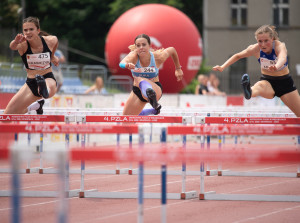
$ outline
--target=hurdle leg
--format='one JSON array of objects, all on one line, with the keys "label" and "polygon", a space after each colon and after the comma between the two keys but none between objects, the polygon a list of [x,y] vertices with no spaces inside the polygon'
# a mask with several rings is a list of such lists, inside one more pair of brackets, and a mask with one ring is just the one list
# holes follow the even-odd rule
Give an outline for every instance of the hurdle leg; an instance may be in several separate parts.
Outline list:
[{"label": "hurdle leg", "polygon": [[[218,137],[218,142],[219,150],[221,153],[222,147],[222,138],[220,134]],[[222,164],[220,161],[218,164],[218,176],[222,176]]]},{"label": "hurdle leg", "polygon": [[[184,161],[182,164],[182,186],[181,199],[185,199],[186,198],[185,194],[186,190],[186,164]],[[188,136],[184,135],[183,136],[183,148],[182,148],[185,153],[186,147],[186,137]]]},{"label": "hurdle leg", "polygon": [[40,133],[40,144],[39,148],[40,158],[40,163],[39,174],[43,174],[44,173],[43,170],[43,133]]},{"label": "hurdle leg", "polygon": [[21,218],[20,203],[21,203],[20,198],[20,187],[19,168],[19,153],[18,155],[17,151],[13,150],[11,159],[12,169],[12,194],[11,199],[12,199],[11,203],[12,205],[11,214],[11,218],[13,223],[17,223],[20,222]]},{"label": "hurdle leg", "polygon": [[161,168],[161,194],[161,203],[162,207],[161,208],[161,221],[162,223],[166,223],[167,221],[167,188],[167,167],[166,165],[162,165]]},{"label": "hurdle leg", "polygon": [[[81,160],[81,181],[80,188],[79,197],[82,198],[84,197],[84,183],[85,167],[85,160]],[[81,136],[81,146],[84,150],[85,146],[85,136],[87,135],[83,134]]]},{"label": "hurdle leg", "polygon": [[[129,148],[132,149],[132,134],[129,134]],[[133,174],[132,165],[132,164],[130,161],[129,167],[128,174],[131,175]]]},{"label": "hurdle leg", "polygon": [[[162,164],[161,169],[161,207],[161,221],[162,223],[166,223],[167,221],[166,205],[167,201],[167,166],[166,164]],[[167,140],[167,132],[166,128],[162,128],[161,139],[162,146],[165,147]]]},{"label": "hurdle leg", "polygon": [[57,219],[59,223],[67,223],[68,221],[68,201],[67,197],[69,197],[68,195],[68,191],[66,185],[66,180],[65,182],[67,172],[66,169],[66,165],[67,161],[66,154],[63,152],[59,152],[58,157],[58,171],[59,169],[58,176],[58,181],[59,186],[58,190],[59,202],[57,210],[58,214],[57,215]]},{"label": "hurdle leg", "polygon": [[[144,193],[143,189],[144,185],[144,169],[143,162],[139,162],[138,183],[138,223],[143,223],[144,214],[143,209],[143,205]],[[139,145],[140,149],[143,149],[144,140],[144,136],[143,131],[141,128],[139,131]]]},{"label": "hurdle leg", "polygon": [[[300,164],[298,164],[297,173],[297,177],[300,177]],[[300,136],[298,136],[298,150],[300,150]]]},{"label": "hurdle leg", "polygon": [[[25,172],[28,174],[29,172],[30,174],[30,160],[27,160],[27,167]],[[31,135],[29,132],[27,136],[28,144],[28,148],[30,146],[31,140]],[[28,122],[29,125],[31,122]]]},{"label": "hurdle leg", "polygon": [[[119,152],[120,142],[120,134],[117,134],[117,149]],[[116,174],[120,174],[120,165],[118,161],[117,160],[116,167]]]}]

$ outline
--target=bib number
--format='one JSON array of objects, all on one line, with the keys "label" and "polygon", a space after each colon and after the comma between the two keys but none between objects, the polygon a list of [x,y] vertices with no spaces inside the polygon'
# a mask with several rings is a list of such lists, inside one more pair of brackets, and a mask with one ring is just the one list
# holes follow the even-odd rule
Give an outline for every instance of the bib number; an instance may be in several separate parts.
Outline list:
[{"label": "bib number", "polygon": [[155,68],[153,67],[144,67],[140,68],[135,68],[133,71],[137,73],[152,73],[156,72]]},{"label": "bib number", "polygon": [[38,70],[42,70],[46,69],[50,67],[50,53],[48,52],[46,53],[31,54],[27,55],[27,59],[28,67],[29,69]]},{"label": "bib number", "polygon": [[274,62],[274,60],[269,60],[265,58],[260,58],[261,68],[263,69],[267,69],[271,66],[272,66],[276,65],[277,61],[277,58]]}]

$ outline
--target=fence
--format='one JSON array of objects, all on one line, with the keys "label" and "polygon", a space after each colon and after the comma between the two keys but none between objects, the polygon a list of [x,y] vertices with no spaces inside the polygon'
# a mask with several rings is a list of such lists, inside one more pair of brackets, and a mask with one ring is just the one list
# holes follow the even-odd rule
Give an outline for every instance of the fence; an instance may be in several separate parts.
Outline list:
[{"label": "fence", "polygon": [[[76,64],[62,64],[61,67],[64,78],[64,93],[81,94],[91,85],[94,83],[95,79],[99,76],[103,78],[104,83],[105,87],[109,93],[121,93],[130,92],[132,85],[132,78],[128,77],[129,76],[116,75],[108,77],[108,72],[106,67],[102,65],[88,65],[80,66]],[[21,86],[25,83],[26,77],[26,70],[23,64],[19,63],[0,62],[0,81],[1,79],[0,91],[5,92],[17,92]]]}]

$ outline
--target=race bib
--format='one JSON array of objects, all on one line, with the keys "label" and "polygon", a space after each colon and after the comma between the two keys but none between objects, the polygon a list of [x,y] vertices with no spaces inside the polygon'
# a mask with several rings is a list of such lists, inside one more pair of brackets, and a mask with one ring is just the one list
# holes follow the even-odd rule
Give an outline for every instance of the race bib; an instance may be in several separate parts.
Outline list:
[{"label": "race bib", "polygon": [[274,60],[270,60],[265,58],[260,58],[260,62],[262,70],[263,69],[267,69],[271,66],[274,66],[277,62],[277,58],[274,62]]},{"label": "race bib", "polygon": [[42,70],[46,69],[50,67],[50,53],[48,52],[44,53],[32,54],[28,54],[27,56],[27,60],[28,66],[29,69],[38,70]]},{"label": "race bib", "polygon": [[133,69],[133,72],[138,73],[155,73],[156,72],[155,67],[144,67],[140,68],[137,68]]}]

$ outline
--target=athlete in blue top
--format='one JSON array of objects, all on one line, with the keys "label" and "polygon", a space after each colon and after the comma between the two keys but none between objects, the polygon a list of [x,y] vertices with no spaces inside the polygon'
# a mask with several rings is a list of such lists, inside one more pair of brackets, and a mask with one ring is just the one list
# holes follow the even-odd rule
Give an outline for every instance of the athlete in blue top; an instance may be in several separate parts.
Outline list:
[{"label": "athlete in blue top", "polygon": [[[14,96],[8,104],[4,112],[6,114],[23,114],[31,110],[37,110],[38,115],[43,113],[42,108],[44,101],[42,98],[51,98],[56,92],[57,84],[52,72],[51,62],[56,65],[58,65],[58,58],[54,54],[58,45],[58,41],[57,37],[48,34],[40,30],[40,26],[38,18],[33,17],[29,17],[23,20],[23,34],[17,34],[14,40],[10,44],[10,48],[13,50],[18,50],[26,68],[27,78],[26,82]],[[36,101],[40,99],[43,100]]]},{"label": "athlete in blue top", "polygon": [[[183,72],[181,68],[179,60],[178,55],[174,47],[152,51],[150,47],[151,44],[149,36],[145,34],[141,34],[136,37],[133,45],[128,48],[132,51],[120,62],[120,68],[125,68],[131,70],[134,79],[133,88],[123,110],[123,115],[143,115],[154,114],[156,115],[160,113],[161,106],[158,102],[162,95],[162,86],[159,80],[159,67],[171,56],[173,60],[175,67],[175,75],[178,81],[182,80],[183,76]],[[143,109],[148,101],[151,104],[153,108],[152,110],[143,110]]]},{"label": "athlete in blue top", "polygon": [[271,99],[275,96],[279,97],[297,117],[300,117],[300,97],[292,78],[289,73],[287,54],[287,50],[285,45],[283,42],[279,41],[278,34],[275,30],[275,26],[264,25],[256,30],[255,35],[257,43],[249,46],[244,50],[231,56],[222,66],[216,65],[213,70],[222,72],[226,68],[242,58],[253,56],[257,58],[260,64],[262,76],[259,81],[250,88],[250,80],[248,74],[244,74],[241,82],[244,92],[245,98],[249,99],[252,97],[260,96],[266,98]]}]

